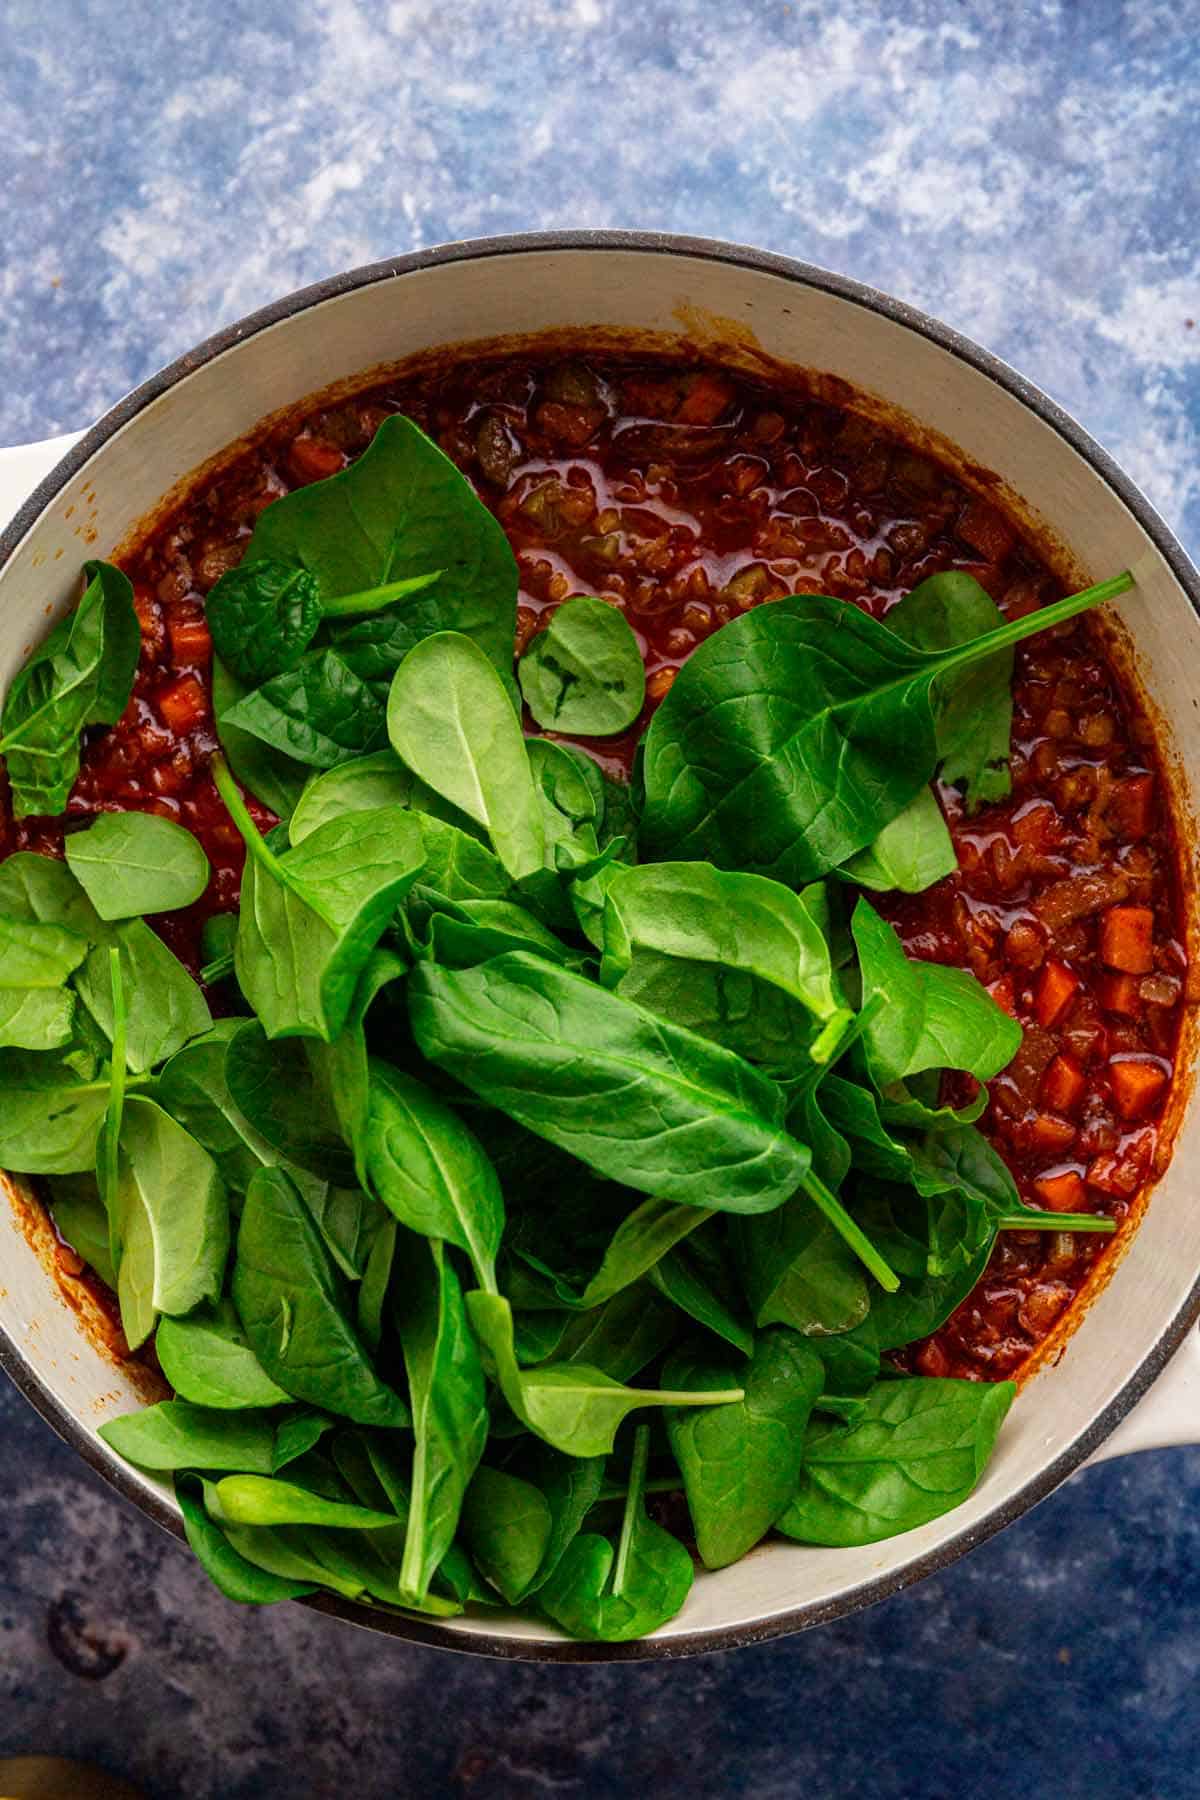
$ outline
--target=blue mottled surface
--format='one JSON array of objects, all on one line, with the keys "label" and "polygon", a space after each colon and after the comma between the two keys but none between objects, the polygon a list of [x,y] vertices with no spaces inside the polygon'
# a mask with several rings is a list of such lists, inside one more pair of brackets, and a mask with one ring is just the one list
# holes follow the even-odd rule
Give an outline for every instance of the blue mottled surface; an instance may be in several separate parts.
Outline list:
[{"label": "blue mottled surface", "polygon": [[[1194,0],[1074,0],[1032,5],[844,0],[838,6],[724,0],[321,0],[305,5],[204,0],[7,0],[0,13],[0,443],[81,427],[162,362],[245,311],[335,269],[448,238],[536,227],[647,226],[751,241],[865,278],[941,315],[1014,362],[1082,419],[1139,480],[1194,553],[1200,548],[1200,189],[1195,142],[1200,12]],[[1200,1789],[1200,1452],[1151,1454],[1091,1471],[952,1571],[854,1620],[770,1648],[671,1666],[565,1669],[492,1665],[388,1645],[292,1608],[248,1616],[213,1595],[182,1552],[104,1489],[8,1389],[0,1390],[0,1750],[52,1748],[123,1768],[160,1800],[275,1800],[275,1796],[754,1796],[756,1800],[956,1800],[982,1792],[1016,1800],[1192,1800]]]}]

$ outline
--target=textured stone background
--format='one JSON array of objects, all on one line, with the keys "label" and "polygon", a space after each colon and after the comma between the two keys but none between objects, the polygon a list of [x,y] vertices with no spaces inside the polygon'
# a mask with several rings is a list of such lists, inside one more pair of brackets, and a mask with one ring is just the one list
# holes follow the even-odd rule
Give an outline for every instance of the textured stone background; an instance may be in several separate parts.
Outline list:
[{"label": "textured stone background", "polygon": [[[841,0],[840,5],[712,0],[315,0],[302,8],[271,0],[5,0],[0,23],[0,443],[84,426],[138,379],[220,325],[299,284],[369,259],[444,239],[526,228],[638,225],[740,239],[835,267],[928,308],[1006,356],[1075,412],[1127,466],[1194,551],[1200,550],[1200,271],[1194,93],[1200,74],[1200,9],[1194,1]],[[104,1489],[7,1388],[0,1391],[0,1751],[42,1749],[94,1758],[141,1781],[156,1800],[276,1800],[276,1796],[674,1796],[718,1800],[949,1800],[985,1792],[1016,1800],[1193,1800],[1199,1787],[1200,1452],[1148,1454],[1080,1476],[1037,1512],[942,1577],[849,1622],[764,1649],[669,1666],[563,1669],[495,1665],[387,1644],[293,1608],[243,1615],[211,1592],[180,1550]]]}]

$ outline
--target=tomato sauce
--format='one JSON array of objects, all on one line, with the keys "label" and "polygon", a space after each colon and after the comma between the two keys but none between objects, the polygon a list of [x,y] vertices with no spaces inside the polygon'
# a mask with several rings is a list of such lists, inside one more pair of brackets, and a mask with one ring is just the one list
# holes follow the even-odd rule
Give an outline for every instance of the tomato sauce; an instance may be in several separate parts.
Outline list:
[{"label": "tomato sauce", "polygon": [[[91,735],[66,820],[129,808],[160,812],[196,832],[214,867],[208,892],[192,909],[152,921],[193,970],[205,917],[236,905],[244,850],[207,773],[215,741],[204,595],[240,559],[259,513],[282,493],[346,467],[391,411],[414,416],[470,477],[507,532],[519,566],[518,652],[570,594],[599,593],[621,608],[638,634],[648,669],[647,711],[630,733],[584,746],[612,775],[626,774],[645,723],[693,648],[734,616],[788,593],[828,592],[879,616],[928,575],[953,568],[974,574],[1010,618],[1060,596],[1062,586],[1009,516],[926,454],[851,410],[741,378],[715,367],[606,357],[582,360],[539,357],[457,364],[389,383],[277,433],[199,488],[127,558],[144,639],[132,702],[116,728]],[[911,954],[971,969],[1026,1029],[1021,1052],[991,1085],[982,1124],[1032,1206],[1126,1217],[1167,1151],[1160,1135],[1188,980],[1171,820],[1151,728],[1084,624],[1067,625],[1021,646],[1016,659],[1011,798],[967,815],[955,789],[940,790],[960,867],[927,893],[882,902]],[[1005,1232],[978,1287],[934,1337],[898,1354],[902,1366],[930,1374],[1000,1379],[1017,1371],[1054,1326],[1112,1240],[1089,1235]],[[62,820],[12,821],[0,807],[0,856],[21,847],[61,854]]]}]

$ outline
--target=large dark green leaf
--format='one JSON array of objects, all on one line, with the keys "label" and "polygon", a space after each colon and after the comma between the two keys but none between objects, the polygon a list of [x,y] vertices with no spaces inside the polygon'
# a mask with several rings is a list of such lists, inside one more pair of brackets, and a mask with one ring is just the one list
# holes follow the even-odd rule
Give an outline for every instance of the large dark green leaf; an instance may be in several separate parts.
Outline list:
[{"label": "large dark green leaf", "polygon": [[931,685],[937,677],[942,703],[961,673],[1032,634],[1126,590],[1130,577],[1123,576],[969,642],[942,651],[921,651],[856,607],[822,596],[793,597],[748,612],[705,641],[684,665],[646,733],[646,806],[640,834],[643,851],[659,858],[708,859],[721,867],[767,874],[793,886],[821,877],[872,842],[928,782],[939,759]]},{"label": "large dark green leaf", "polygon": [[524,954],[513,954],[471,970],[451,973],[425,964],[409,977],[408,993],[414,1036],[425,1055],[510,1116],[615,1180],[669,1200],[734,1211],[768,1211],[794,1191],[808,1170],[808,1151],[783,1129],[783,1097],[777,1086],[740,1058],[691,1033],[678,1029],[577,975]]},{"label": "large dark green leaf", "polygon": [[93,561],[83,565],[87,586],[78,607],[62,620],[19,672],[8,690],[0,717],[0,755],[5,756],[15,817],[63,813],[79,770],[81,732],[89,725],[115,725],[128,703],[140,648],[140,631],[129,578],[110,564]]}]

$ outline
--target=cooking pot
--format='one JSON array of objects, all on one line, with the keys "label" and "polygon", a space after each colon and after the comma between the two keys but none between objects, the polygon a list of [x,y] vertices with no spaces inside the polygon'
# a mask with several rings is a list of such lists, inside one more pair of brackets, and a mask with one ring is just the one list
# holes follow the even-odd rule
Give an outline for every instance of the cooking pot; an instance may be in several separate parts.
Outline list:
[{"label": "cooking pot", "polygon": [[[282,407],[433,347],[586,329],[590,340],[701,347],[744,368],[769,370],[773,362],[821,372],[821,392],[842,398],[849,383],[862,406],[930,444],[977,485],[997,486],[1081,582],[1130,567],[1138,585],[1119,605],[1137,679],[1158,716],[1180,806],[1200,784],[1200,579],[1170,532],[1128,479],[1080,427],[1023,378],[947,327],[867,287],[796,262],[718,243],[645,234],[587,233],[505,238],[457,244],[380,263],[304,290],[222,332],[140,387],[83,436],[0,452],[0,518],[24,501],[0,543],[0,689],[74,595],[83,558],[109,555],[174,487]],[[946,1565],[1042,1498],[1090,1457],[1195,1438],[1200,1359],[1190,1327],[1200,1310],[1200,1217],[1190,1176],[1200,1160],[1200,1106],[1186,1103],[1195,1050],[1185,1042],[1176,1089],[1178,1128],[1174,1156],[1123,1256],[1107,1259],[1112,1278],[1092,1297],[1060,1359],[1047,1358],[1024,1387],[977,1492],[948,1516],[879,1545],[838,1551],[771,1542],[732,1567],[700,1577],[681,1615],[646,1642],[617,1647],[570,1643],[539,1623],[495,1614],[435,1624],[319,1598],[308,1604],[392,1634],[461,1650],[552,1659],[671,1655],[748,1643],[839,1617]],[[113,1364],[91,1338],[54,1279],[51,1229],[15,1181],[0,1219],[0,1361],[43,1415],[115,1488],[179,1537],[182,1523],[168,1487],[122,1464],[96,1434],[102,1420],[141,1403],[137,1373]],[[1142,1398],[1182,1344],[1185,1348],[1151,1395]]]}]

